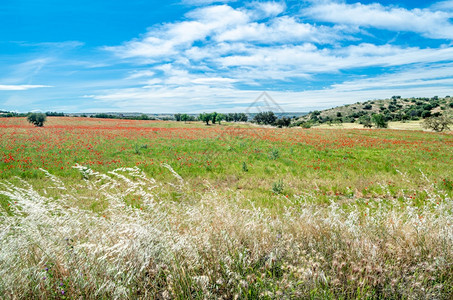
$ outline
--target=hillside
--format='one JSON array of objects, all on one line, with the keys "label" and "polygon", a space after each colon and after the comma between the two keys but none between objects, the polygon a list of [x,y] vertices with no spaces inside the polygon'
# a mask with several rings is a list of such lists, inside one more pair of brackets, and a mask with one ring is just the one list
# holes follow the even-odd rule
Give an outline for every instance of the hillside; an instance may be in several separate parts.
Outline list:
[{"label": "hillside", "polygon": [[386,121],[401,121],[418,120],[433,116],[439,116],[444,114],[453,108],[453,99],[449,96],[442,98],[435,96],[431,98],[402,98],[399,96],[393,96],[391,99],[371,100],[364,102],[358,102],[354,104],[350,104],[320,111],[315,111],[311,112],[305,116],[299,118],[298,122],[308,122],[313,125],[328,123],[353,123],[357,122],[362,123],[374,114],[381,114],[385,117]]}]

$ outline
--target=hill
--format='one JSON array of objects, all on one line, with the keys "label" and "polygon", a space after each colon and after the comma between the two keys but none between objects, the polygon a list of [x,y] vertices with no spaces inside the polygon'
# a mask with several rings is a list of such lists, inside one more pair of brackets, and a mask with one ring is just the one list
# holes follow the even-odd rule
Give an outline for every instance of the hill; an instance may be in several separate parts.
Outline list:
[{"label": "hill", "polygon": [[372,100],[364,102],[358,102],[320,111],[314,111],[298,119],[298,123],[308,122],[312,125],[327,123],[354,123],[358,122],[362,124],[374,114],[382,114],[386,121],[404,121],[425,119],[431,116],[440,116],[453,109],[453,99],[449,96],[442,98],[435,96],[431,98],[403,98],[399,96],[394,96],[388,99]]}]

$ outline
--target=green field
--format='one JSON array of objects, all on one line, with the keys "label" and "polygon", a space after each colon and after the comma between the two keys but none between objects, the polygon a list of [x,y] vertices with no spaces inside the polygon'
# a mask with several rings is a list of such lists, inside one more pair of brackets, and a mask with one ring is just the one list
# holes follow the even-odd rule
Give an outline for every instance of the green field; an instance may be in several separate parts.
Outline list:
[{"label": "green field", "polygon": [[246,298],[250,299],[297,298],[424,298],[451,299],[453,295],[453,135],[410,130],[335,128],[267,128],[250,125],[229,123],[207,126],[200,123],[112,120],[54,117],[40,129],[27,124],[24,118],[1,119],[0,130],[0,295],[45,298]]}]

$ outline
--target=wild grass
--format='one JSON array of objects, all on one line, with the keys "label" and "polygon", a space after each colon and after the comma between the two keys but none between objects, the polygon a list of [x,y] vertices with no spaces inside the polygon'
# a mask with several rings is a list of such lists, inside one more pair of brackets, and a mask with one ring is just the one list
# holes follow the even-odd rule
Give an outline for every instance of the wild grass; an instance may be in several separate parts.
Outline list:
[{"label": "wild grass", "polygon": [[[15,177],[0,180],[0,294],[5,298],[25,298],[58,299],[62,298],[111,299],[139,298],[252,299],[318,298],[329,299],[451,299],[453,295],[453,201],[445,191],[439,190],[429,178],[423,175],[425,195],[422,202],[402,192],[402,197],[365,197],[340,200],[334,195],[324,195],[314,190],[292,195],[277,195],[285,204],[280,214],[251,203],[246,207],[242,204],[248,201],[241,192],[224,193],[205,181],[203,192],[193,192],[193,186],[166,164],[160,166],[162,171],[173,177],[174,181],[158,181],[148,176],[138,168],[120,168],[103,173],[78,165],[72,167],[81,174],[79,183],[56,176],[44,170],[40,170],[49,180],[46,187],[36,187],[22,179]],[[103,210],[92,210],[79,204],[99,201],[106,204]],[[380,195],[392,194],[392,184],[381,184]],[[90,199],[82,199],[90,193],[79,194],[80,190],[92,191]],[[326,205],[320,205],[320,197],[324,197]]]}]

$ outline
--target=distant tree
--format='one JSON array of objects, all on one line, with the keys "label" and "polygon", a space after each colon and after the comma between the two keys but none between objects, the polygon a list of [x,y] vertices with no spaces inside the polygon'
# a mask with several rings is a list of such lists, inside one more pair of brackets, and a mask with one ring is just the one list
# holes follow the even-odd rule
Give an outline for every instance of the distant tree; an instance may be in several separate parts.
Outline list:
[{"label": "distant tree", "polygon": [[287,117],[282,117],[281,119],[277,119],[275,123],[279,128],[286,127],[288,127],[291,123],[291,119]]},{"label": "distant tree", "polygon": [[243,113],[239,113],[241,114],[238,114],[238,121],[242,122],[246,122],[248,121],[248,117],[247,114]]},{"label": "distant tree", "polygon": [[180,120],[185,122],[186,124],[187,120],[188,122],[190,118],[189,117],[187,114],[183,114],[180,116]]},{"label": "distant tree", "polygon": [[209,125],[209,121],[213,120],[212,119],[212,115],[209,113],[203,113],[199,115],[199,120],[204,121],[202,122],[206,122],[206,125]]},{"label": "distant tree", "polygon": [[360,117],[359,118],[358,120],[360,125],[361,123],[364,127],[365,128],[372,128],[373,125],[372,124],[371,119],[369,115],[364,115]]},{"label": "distant tree", "polygon": [[422,118],[425,119],[431,116],[431,111],[427,110],[424,110],[421,115]]},{"label": "distant tree", "polygon": [[256,115],[255,114],[254,121],[259,124],[272,125],[276,123],[277,118],[273,112],[271,111],[267,111],[269,112],[261,112]]},{"label": "distant tree", "polygon": [[374,114],[372,117],[372,121],[378,129],[379,128],[386,128],[388,127],[388,123],[384,115],[380,114]]},{"label": "distant tree", "polygon": [[49,111],[45,113],[47,117],[48,116],[64,116],[64,113],[60,112],[61,113],[57,112],[51,112]]},{"label": "distant tree", "polygon": [[96,118],[113,119],[118,119],[118,116],[104,113],[99,113],[101,114],[96,114],[91,116],[92,118]]},{"label": "distant tree", "polygon": [[218,114],[217,112],[213,112],[212,114],[211,112],[211,119],[213,124],[216,124]]},{"label": "distant tree", "polygon": [[180,120],[181,122],[181,116],[183,116],[179,113],[178,113],[174,115],[175,120],[179,122]]},{"label": "distant tree", "polygon": [[322,113],[320,111],[316,110],[312,112],[312,115],[317,116],[318,116]]},{"label": "distant tree", "polygon": [[42,127],[44,124],[46,120],[46,115],[43,113],[29,113],[27,117],[28,122],[38,127]]},{"label": "distant tree", "polygon": [[449,126],[453,124],[453,120],[450,116],[442,115],[444,116],[426,118],[422,124],[422,126],[426,129],[428,129],[433,130],[437,132],[441,132],[445,130],[450,130]]},{"label": "distant tree", "polygon": [[216,121],[217,121],[219,125],[221,125],[221,121],[224,120],[225,120],[226,116],[227,115],[221,114],[217,114]]},{"label": "distant tree", "polygon": [[371,104],[368,104],[364,105],[363,109],[366,110],[371,110],[372,109],[372,105]]}]

